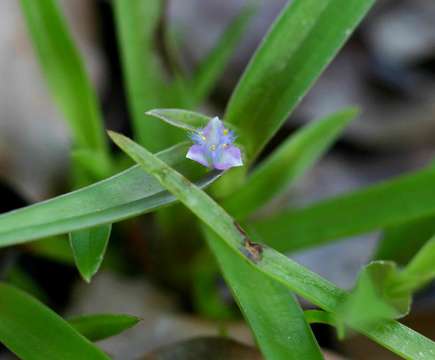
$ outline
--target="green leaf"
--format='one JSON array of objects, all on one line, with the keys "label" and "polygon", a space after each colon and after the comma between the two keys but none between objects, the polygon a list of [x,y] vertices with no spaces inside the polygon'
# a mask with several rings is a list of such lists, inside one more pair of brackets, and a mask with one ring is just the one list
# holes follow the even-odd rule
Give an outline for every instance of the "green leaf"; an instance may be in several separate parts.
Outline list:
[{"label": "green leaf", "polygon": [[70,245],[73,251],[75,262],[78,269],[81,275],[86,282],[90,282],[92,277],[96,274],[103,260],[111,232],[112,224],[108,224],[106,225],[102,225],[70,233]]},{"label": "green leaf", "polygon": [[55,313],[36,300],[25,293],[4,283],[0,283],[0,341],[21,359],[26,360],[40,360],[55,359],[70,360],[85,359],[94,360],[110,358],[75,330],[64,320]]},{"label": "green leaf", "polygon": [[[152,174],[198,216],[217,233],[217,242],[224,234],[230,243],[215,244],[216,240],[208,240],[211,246],[239,302],[242,309],[249,321],[264,353],[268,358],[275,359],[287,358],[292,359],[304,358],[311,359],[321,359],[320,351],[308,326],[305,322],[302,311],[289,292],[283,285],[278,284],[256,269],[251,267],[245,255],[241,253],[239,240],[240,234],[233,221],[227,214],[204,193],[198,189],[186,179],[159,160],[146,150],[122,135],[110,132],[110,136],[116,144],[144,168]],[[258,294],[258,286],[261,282],[263,296]],[[236,247],[236,253],[232,252],[230,247]],[[235,231],[237,236],[229,235]],[[222,221],[224,225],[217,226]]]},{"label": "green leaf", "polygon": [[199,105],[207,98],[217,81],[224,71],[239,42],[244,34],[251,18],[254,12],[254,8],[252,4],[247,4],[230,24],[220,37],[215,46],[201,63],[195,73],[192,80],[192,93],[194,104]]},{"label": "green leaf", "polygon": [[84,149],[80,149],[78,150],[73,150],[71,153],[71,160],[72,166],[75,171],[79,171],[83,179],[78,179],[74,184],[75,188],[88,185],[94,181],[100,180],[112,174],[112,167],[105,160],[104,156],[100,153],[95,152]]},{"label": "green leaf", "polygon": [[[220,240],[216,233],[204,227],[207,241],[218,261],[226,281],[230,287],[237,302],[252,330],[259,346],[267,359],[323,359],[320,350],[310,329],[304,318],[303,312],[296,300],[286,287],[254,268],[234,253],[226,243]],[[261,283],[261,291],[258,290]]]},{"label": "green leaf", "polygon": [[232,123],[240,129],[240,139],[246,147],[248,159],[251,163],[286,119],[337,52],[372,5],[375,0],[296,0],[289,2],[273,25],[249,64],[230,100],[224,118],[227,122]]},{"label": "green leaf", "polygon": [[403,176],[359,190],[332,198],[301,209],[291,209],[250,224],[254,232],[271,246],[280,251],[291,251],[314,246],[345,237],[361,234],[435,214],[435,189],[433,185],[435,181],[435,169],[426,169],[412,174]]},{"label": "green leaf", "polygon": [[306,321],[310,324],[324,324],[332,326],[336,328],[337,332],[338,339],[342,340],[345,336],[345,330],[343,321],[339,318],[333,314],[325,311],[317,310],[304,310],[304,314]]},{"label": "green leaf", "polygon": [[377,261],[364,266],[361,270],[356,284],[348,298],[339,311],[342,318],[346,318],[348,323],[359,325],[363,324],[369,326],[380,319],[393,319],[403,317],[409,313],[412,299],[412,295],[410,291],[398,293],[392,292],[392,285],[399,276],[399,272],[395,263],[387,261]]},{"label": "green leaf", "polygon": [[31,39],[52,94],[56,102],[62,111],[72,130],[75,144],[79,148],[98,152],[103,159],[107,162],[108,152],[102,117],[95,92],[86,73],[81,57],[75,46],[64,17],[59,8],[56,0],[35,1],[31,0],[20,0],[21,6]]},{"label": "green leaf", "polygon": [[46,293],[32,277],[30,274],[29,274],[17,264],[15,264],[6,272],[5,279],[11,285],[22,290],[36,298],[40,301],[44,303],[48,303],[48,298]]},{"label": "green leaf", "polygon": [[200,128],[205,127],[211,118],[196,112],[186,110],[176,109],[154,109],[145,113],[148,115],[153,116],[171,125],[187,131],[194,131]]},{"label": "green leaf", "polygon": [[67,320],[74,329],[91,341],[99,341],[114,336],[136,325],[141,320],[135,316],[112,314],[94,314],[92,315],[87,315],[72,317]]},{"label": "green leaf", "polygon": [[433,261],[435,254],[435,237],[432,237],[414,257],[402,271],[398,270],[396,264],[390,261],[376,261],[369,264],[362,269],[358,278],[357,284],[347,301],[344,307],[344,316],[351,321],[360,322],[368,322],[382,318],[396,318],[405,316],[409,313],[412,297],[412,293],[418,290],[435,278],[435,269],[433,265]]},{"label": "green leaf", "polygon": [[155,46],[155,34],[162,11],[163,2],[159,0],[114,0],[113,4],[117,28],[117,33],[121,54],[124,76],[127,92],[127,97],[130,113],[132,118],[135,137],[140,143],[145,145],[154,151],[158,151],[176,142],[174,138],[168,134],[173,133],[170,127],[148,116],[144,117],[144,111],[159,107],[167,106],[167,95],[169,91],[165,84],[163,70],[160,66]]},{"label": "green leaf", "polygon": [[31,254],[49,259],[58,262],[70,265],[74,265],[74,257],[70,246],[68,240],[66,236],[53,236],[51,237],[47,237],[40,240],[37,240],[27,244],[26,245],[25,249],[29,251]]},{"label": "green leaf", "polygon": [[[281,254],[272,249],[251,241],[249,237],[229,215],[205,193],[176,171],[143,148],[129,139],[119,134],[109,133],[113,141],[122,149],[146,171],[150,173],[208,226],[212,229],[225,244],[246,263],[328,312],[337,313],[341,306],[348,296],[347,292],[338,288],[333,284]],[[374,326],[359,325],[356,329],[372,339],[403,357],[411,359],[431,359],[435,353],[435,343],[401,324],[390,320],[378,321]]]},{"label": "green leaf", "polygon": [[232,306],[226,300],[222,295],[222,293],[217,281],[220,277],[219,265],[209,249],[203,248],[195,257],[192,263],[191,278],[194,308],[196,312],[208,318],[219,320],[230,320],[236,318],[238,314]]},{"label": "green leaf", "polygon": [[395,282],[392,286],[392,292],[399,295],[403,293],[416,291],[431,281],[435,278],[435,268],[434,264],[435,252],[435,236],[431,236],[433,237],[421,248],[395,280]]},{"label": "green leaf", "polygon": [[[175,201],[174,197],[162,188],[160,184],[151,176],[145,175],[139,166],[135,166],[110,178],[76,191],[27,207],[1,215],[0,220],[0,247],[26,242],[40,238],[80,230],[94,226],[115,222],[145,213]],[[180,144],[158,154],[161,159],[175,166],[188,177],[195,173],[194,179],[201,186],[207,186],[220,176],[220,172],[212,172],[204,177],[203,173],[197,176],[199,166],[184,158],[189,146],[185,144]]]},{"label": "green leaf", "polygon": [[223,206],[228,212],[238,219],[242,219],[258,210],[275,196],[287,188],[289,184],[302,176],[327,150],[343,130],[356,115],[357,111],[353,109],[347,109],[331,115],[321,120],[312,123],[298,131],[295,135],[291,136],[274,152],[258,166],[248,178],[243,186],[225,200]]},{"label": "green leaf", "polygon": [[375,252],[374,259],[379,260],[391,260],[403,265],[407,263],[418,251],[435,233],[435,218],[430,216],[394,226],[388,227],[384,230],[382,239],[379,241],[378,246]]}]

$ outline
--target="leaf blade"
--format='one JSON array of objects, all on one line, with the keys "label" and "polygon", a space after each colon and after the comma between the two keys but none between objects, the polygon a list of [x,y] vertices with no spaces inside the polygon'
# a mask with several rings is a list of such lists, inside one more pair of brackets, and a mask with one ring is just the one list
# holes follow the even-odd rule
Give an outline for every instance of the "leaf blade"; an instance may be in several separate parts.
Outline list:
[{"label": "leaf blade", "polygon": [[126,87],[129,110],[132,120],[135,137],[139,143],[147,146],[154,151],[159,151],[179,140],[179,136],[175,139],[174,131],[168,126],[148,116],[143,117],[144,111],[159,107],[169,106],[167,96],[170,92],[166,86],[163,71],[159,64],[159,60],[156,55],[155,43],[154,39],[163,7],[163,2],[156,0],[117,0],[112,3],[116,22],[117,36],[120,46],[124,80]]},{"label": "leaf blade", "polygon": [[[303,313],[298,302],[285,286],[276,282],[239,259],[217,235],[204,227],[204,230],[208,244],[217,258],[224,276],[232,291],[247,321],[250,325],[261,349],[266,358],[271,359],[323,359],[311,330],[305,321]],[[258,284],[261,284],[262,292],[258,293]]]},{"label": "leaf blade", "polygon": [[74,329],[91,341],[99,341],[116,335],[136,325],[140,320],[139,318],[130,315],[110,314],[93,314],[91,315],[82,315],[69,318],[68,321]]},{"label": "leaf blade", "polygon": [[[341,304],[346,300],[348,293],[271,248],[266,247],[252,242],[236,222],[205,193],[196,187],[180,174],[136,143],[119,134],[109,133],[111,139],[145,170],[154,176],[200,219],[223,239],[228,247],[244,261],[301,296],[328,312],[338,313]],[[386,320],[376,323],[374,327],[359,324],[356,329],[385,347],[406,358],[415,359],[430,359],[435,352],[435,343],[430,340],[398,323]]]},{"label": "leaf blade", "polygon": [[80,55],[74,44],[63,16],[55,0],[48,0],[40,2],[29,0],[20,0],[21,6],[27,26],[41,66],[53,97],[62,111],[73,132],[75,143],[80,148],[97,151],[107,158],[108,150],[102,117],[95,92],[87,75]]},{"label": "leaf blade", "polygon": [[[133,166],[125,171],[107,179],[76,191],[33,205],[4,214],[0,215],[0,247],[21,243],[45,237],[65,233],[90,227],[122,220],[145,213],[172,202],[176,199],[164,190],[159,183],[143,173],[139,166]],[[195,178],[201,186],[207,186],[221,175],[217,172],[212,172],[201,178],[196,175],[198,167],[184,157],[189,145],[181,144],[159,153],[159,157],[176,166],[184,173],[189,176],[194,174]]]},{"label": "leaf blade", "polygon": [[256,156],[285,120],[336,53],[374,2],[374,0],[298,0],[288,3],[271,28],[253,57],[234,91],[226,110],[224,119],[238,127],[241,131],[240,136],[247,150],[248,161],[252,162]]},{"label": "leaf blade", "polygon": [[[267,356],[272,359],[281,359],[284,353],[288,359],[296,359],[295,354],[300,358],[321,359],[320,351],[299,307],[288,295],[288,291],[270,281],[261,273],[257,273],[255,268],[250,268],[249,263],[245,256],[236,260],[241,263],[236,265],[226,260],[225,255],[233,258],[234,254],[226,250],[228,246],[237,248],[236,255],[240,257],[239,242],[240,233],[227,213],[210,199],[206,194],[196,188],[178,173],[167,166],[142,147],[122,135],[114,133],[108,133],[115,143],[147,171],[154,175],[157,179],[179,198],[182,203],[189,207],[191,211],[199,217],[218,235],[217,240],[224,236],[228,236],[220,246],[213,243],[211,248],[217,250],[216,254],[219,261],[228,266],[233,265],[245,275],[255,280],[266,281],[264,285],[276,296],[277,291],[282,294],[284,290],[287,296],[279,302],[274,298],[276,306],[289,311],[292,316],[292,324],[296,325],[302,332],[298,334],[298,342],[294,342],[295,333],[290,338],[287,330],[284,337],[291,346],[286,348],[283,344],[285,340],[280,336],[278,340],[266,335],[268,331],[261,326],[269,325],[272,317],[262,305],[249,300],[251,292],[242,279],[235,274],[226,272],[231,285],[238,289],[237,297],[250,322],[255,324],[254,330],[258,330],[256,335],[260,341],[260,345]],[[224,221],[226,230],[219,231],[219,227],[210,225]],[[284,324],[280,322],[280,329],[284,331]],[[257,314],[257,310],[261,312],[261,315]],[[210,237],[214,233],[208,233]],[[209,210],[204,211],[204,207]],[[233,233],[233,236],[227,235]]]},{"label": "leaf blade", "polygon": [[196,112],[186,110],[178,109],[154,109],[146,112],[147,115],[153,116],[173,126],[189,131],[194,131],[200,128],[205,127],[211,118]]},{"label": "leaf blade", "polygon": [[69,234],[70,245],[72,249],[76,266],[84,280],[89,283],[98,270],[103,261],[105,252],[107,247],[111,232],[112,226],[111,224],[106,224],[73,232]]},{"label": "leaf blade", "polygon": [[401,265],[406,264],[418,251],[432,236],[435,232],[435,218],[432,216],[428,217],[425,217],[394,226],[388,227],[384,230],[383,235],[377,246],[374,257],[375,260],[391,260]]},{"label": "leaf blade", "polygon": [[86,359],[102,359],[107,360],[110,358],[76,331],[64,320],[52,311],[33,298],[23,292],[4,283],[0,283],[0,341],[23,360],[63,359],[67,360]]},{"label": "leaf blade", "polygon": [[302,176],[305,171],[311,167],[316,160],[321,157],[357,113],[356,109],[347,109],[331,115],[314,123],[304,127],[285,141],[266,159],[259,165],[247,179],[243,186],[225,200],[223,206],[228,212],[238,219],[242,219],[256,211],[281,192],[291,183]]},{"label": "leaf blade", "polygon": [[427,216],[435,213],[435,202],[431,200],[435,197],[433,185],[435,178],[435,169],[425,169],[414,173],[403,176],[326,200],[301,209],[289,210],[257,221],[249,225],[253,230],[270,245],[280,251],[292,251],[367,232]]}]

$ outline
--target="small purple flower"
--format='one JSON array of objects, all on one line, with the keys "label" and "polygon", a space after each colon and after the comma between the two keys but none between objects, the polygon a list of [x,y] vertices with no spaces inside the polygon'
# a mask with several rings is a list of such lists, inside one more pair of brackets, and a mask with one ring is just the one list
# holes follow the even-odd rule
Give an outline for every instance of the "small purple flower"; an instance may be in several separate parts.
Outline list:
[{"label": "small purple flower", "polygon": [[214,117],[209,122],[205,128],[198,130],[191,134],[191,138],[195,144],[191,146],[186,156],[186,157],[199,163],[207,167],[222,170],[226,170],[232,167],[242,166],[243,165],[241,153],[240,149],[233,145],[235,137],[232,131],[224,127],[223,122],[218,117]]}]

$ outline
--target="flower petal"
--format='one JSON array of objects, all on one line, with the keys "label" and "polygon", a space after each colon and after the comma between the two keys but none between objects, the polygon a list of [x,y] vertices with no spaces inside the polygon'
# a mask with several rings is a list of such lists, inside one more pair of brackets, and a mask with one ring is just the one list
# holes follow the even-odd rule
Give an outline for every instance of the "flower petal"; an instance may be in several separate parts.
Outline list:
[{"label": "flower petal", "polygon": [[229,147],[223,150],[220,157],[215,161],[213,163],[214,168],[218,169],[219,170],[226,170],[232,167],[242,166],[243,164],[241,153],[240,149],[235,146],[229,146]]},{"label": "flower petal", "polygon": [[207,167],[211,167],[208,161],[203,147],[199,145],[192,145],[189,149],[187,155],[186,153],[186,158],[190,159],[199,163]]},{"label": "flower petal", "polygon": [[220,144],[220,142],[224,127],[223,122],[217,117],[213,117],[209,122],[205,128],[204,127],[203,133],[206,138],[209,145],[216,145]]}]

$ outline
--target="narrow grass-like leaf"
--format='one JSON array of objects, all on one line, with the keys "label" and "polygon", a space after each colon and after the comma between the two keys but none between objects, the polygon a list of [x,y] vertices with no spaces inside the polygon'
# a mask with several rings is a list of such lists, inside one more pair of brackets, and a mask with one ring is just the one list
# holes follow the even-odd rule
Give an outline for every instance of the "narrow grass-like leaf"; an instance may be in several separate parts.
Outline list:
[{"label": "narrow grass-like leaf", "polygon": [[[215,237],[220,241],[220,236],[227,235],[228,243],[215,244],[216,239],[210,239],[210,244],[218,259],[242,309],[249,321],[264,353],[269,359],[295,359],[299,358],[316,359],[322,358],[313,336],[304,319],[303,312],[291,297],[290,292],[282,284],[277,284],[261,272],[249,265],[249,261],[245,255],[240,256],[242,250],[250,251],[242,247],[241,235],[230,216],[209,197],[198,189],[186,179],[159,160],[146,150],[124,136],[114,133],[110,133],[111,137],[118,146],[154,176],[198,216],[217,233]],[[263,297],[258,294],[252,296],[257,290],[257,286],[260,282],[264,287],[261,293],[266,297],[262,305]],[[273,323],[279,317],[283,319],[278,323]],[[292,331],[292,326],[296,327],[296,333]],[[236,254],[230,247],[236,247]],[[215,235],[210,231],[209,236]],[[273,331],[273,324],[277,327]],[[270,290],[268,294],[264,289]],[[274,309],[279,311],[274,314]],[[248,284],[251,279],[253,283]],[[284,334],[280,332],[286,330]]]},{"label": "narrow grass-like leaf", "polygon": [[48,303],[48,298],[46,293],[33,278],[30,274],[19,265],[15,264],[6,272],[5,279],[8,283],[8,284],[13,286],[24,291],[28,294],[34,297],[40,301],[44,303]]},{"label": "narrow grass-like leaf", "polygon": [[416,291],[428,283],[435,278],[435,268],[434,264],[435,252],[435,236],[433,236],[419,251],[399,275],[395,282],[393,291],[400,294],[401,293],[411,291]]},{"label": "narrow grass-like leaf", "polygon": [[[175,201],[174,197],[162,188],[160,184],[151,176],[145,175],[139,166],[135,166],[110,178],[76,191],[24,208],[7,213],[0,216],[0,247],[21,243],[45,237],[83,229],[98,225],[107,224],[125,219],[145,213]],[[207,186],[220,176],[220,172],[211,172],[205,176],[197,170],[199,166],[185,158],[189,144],[181,144],[160,153],[159,157],[177,168],[188,177],[193,176],[200,186]]]},{"label": "narrow grass-like leaf", "polygon": [[279,251],[290,251],[310,247],[341,238],[369,232],[435,214],[435,171],[432,167],[415,173],[403,176],[372,186],[317,203],[302,209],[288,210],[250,224],[255,233],[267,243]]},{"label": "narrow grass-like leaf", "polygon": [[94,314],[92,315],[85,315],[73,317],[66,320],[70,323],[70,325],[89,340],[94,342],[108,338],[118,334],[136,325],[140,320],[139,318],[130,315],[108,314]]},{"label": "narrow grass-like leaf", "polygon": [[[204,227],[206,238],[218,261],[225,278],[239,306],[251,328],[266,359],[323,359],[310,328],[304,319],[304,315],[297,301],[287,288],[251,266],[246,261],[242,259],[224,242],[212,231]],[[261,291],[258,290],[261,283]]]},{"label": "narrow grass-like leaf", "polygon": [[370,263],[362,268],[360,272],[355,286],[350,293],[349,297],[340,309],[340,315],[345,318],[352,324],[365,324],[369,326],[377,321],[381,319],[390,319],[401,318],[409,313],[412,297],[412,293],[409,291],[399,292],[392,292],[392,285],[399,276],[399,271],[395,263],[388,261],[376,261]]},{"label": "narrow grass-like leaf", "polygon": [[111,359],[79,333],[63,319],[41,303],[20,290],[0,282],[0,341],[21,359],[26,360],[43,360],[52,359],[73,360],[82,359],[97,360],[102,359],[106,360]]},{"label": "narrow grass-like leaf", "polygon": [[333,314],[325,311],[319,310],[304,310],[304,314],[306,321],[310,324],[324,324],[329,325],[335,327],[337,331],[337,335],[339,339],[344,339],[345,334],[344,331],[345,331],[343,321]]},{"label": "narrow grass-like leaf", "polygon": [[331,313],[325,311],[317,310],[304,310],[304,314],[306,321],[310,324],[324,324],[332,326],[336,328],[338,339],[342,340],[345,336],[345,329],[343,321],[336,316]]},{"label": "narrow grass-like leaf", "polygon": [[[241,260],[272,278],[326,311],[336,313],[348,296],[347,292],[338,288],[333,284],[274,250],[251,241],[248,236],[232,218],[211,198],[179,173],[137,144],[120,134],[110,133],[111,139],[146,171],[150,173],[219,236],[233,252],[239,256]],[[398,354],[408,359],[431,359],[435,353],[435,343],[401,324],[393,321],[385,320],[369,326],[350,324],[368,337]]]},{"label": "narrow grass-like leaf", "polygon": [[153,116],[171,125],[187,131],[194,131],[200,128],[205,127],[211,118],[205,115],[195,112],[186,110],[178,109],[154,109],[147,112],[146,111],[146,115]]},{"label": "narrow grass-like leaf", "polygon": [[103,260],[104,256],[110,236],[112,225],[110,224],[102,225],[77,231],[70,233],[70,245],[73,251],[75,262],[78,269],[81,275],[85,281],[90,282],[92,277],[96,274]]},{"label": "narrow grass-like leaf", "polygon": [[375,0],[297,0],[289,2],[271,28],[248,66],[230,100],[224,118],[228,122],[236,125],[240,130],[240,138],[246,147],[248,159],[251,163],[299,102],[325,67],[332,59],[364,15],[373,4]]},{"label": "narrow grass-like leaf", "polygon": [[407,315],[409,312],[413,293],[426,285],[435,278],[435,269],[433,265],[433,261],[435,254],[435,237],[432,237],[412,259],[406,267],[401,271],[399,270],[394,262],[381,260],[372,262],[363,267],[359,275],[357,283],[344,307],[344,316],[354,319],[354,322],[363,322],[370,323],[371,319],[388,318],[398,318]]},{"label": "narrow grass-like leaf", "polygon": [[236,218],[241,219],[253,213],[282,191],[288,187],[290,183],[301,177],[325,152],[357,113],[356,109],[346,109],[329,116],[306,126],[290,137],[273,153],[258,166],[248,178],[243,186],[224,201],[223,207]]},{"label": "narrow grass-like leaf", "polygon": [[33,255],[43,257],[50,260],[70,265],[74,265],[75,261],[67,236],[52,236],[37,240],[32,242],[25,245],[25,249]]},{"label": "narrow grass-like leaf", "polygon": [[28,29],[40,63],[52,94],[69,123],[73,133],[75,144],[78,148],[95,151],[99,153],[106,159],[108,147],[105,137],[102,117],[95,92],[85,71],[82,60],[74,44],[64,18],[55,0],[36,1],[32,0],[20,0],[21,5]]},{"label": "narrow grass-like leaf", "polygon": [[374,259],[379,260],[391,260],[402,265],[406,264],[431,237],[435,232],[435,218],[432,216],[415,220],[399,225],[386,228],[375,252]]},{"label": "narrow grass-like leaf", "polygon": [[73,150],[71,153],[71,162],[72,166],[75,171],[80,171],[82,177],[81,181],[76,181],[74,185],[77,188],[81,187],[81,183],[83,183],[83,186],[88,185],[94,181],[100,180],[108,176],[113,174],[112,165],[106,162],[103,154],[87,150],[81,149],[79,150]]},{"label": "narrow grass-like leaf", "polygon": [[192,93],[194,104],[199,105],[207,98],[221,75],[224,71],[229,60],[234,53],[236,47],[245,32],[254,11],[253,4],[247,4],[235,18],[223,33],[215,46],[201,63],[195,73],[192,80]]},{"label": "narrow grass-like leaf", "polygon": [[120,48],[130,112],[132,118],[135,137],[140,143],[145,145],[154,151],[161,150],[177,141],[168,134],[173,133],[171,127],[148,116],[144,116],[144,111],[159,107],[167,106],[168,89],[165,85],[163,70],[160,66],[155,46],[155,34],[162,11],[163,2],[159,0],[115,0],[113,3],[117,29],[118,40]]}]

